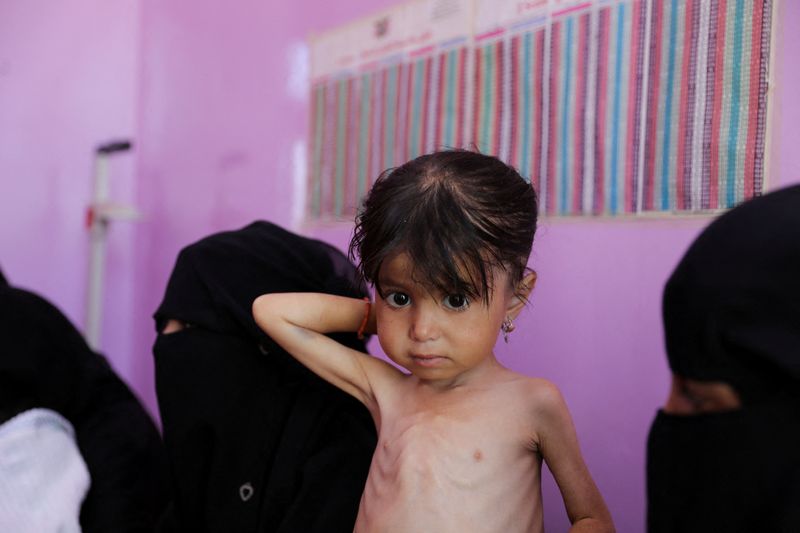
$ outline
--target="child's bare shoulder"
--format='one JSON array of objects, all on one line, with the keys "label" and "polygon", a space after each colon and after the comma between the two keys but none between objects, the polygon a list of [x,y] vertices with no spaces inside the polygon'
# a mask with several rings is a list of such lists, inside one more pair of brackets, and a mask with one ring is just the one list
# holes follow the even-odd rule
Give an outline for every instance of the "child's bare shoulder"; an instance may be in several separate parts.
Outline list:
[{"label": "child's bare shoulder", "polygon": [[537,415],[559,415],[566,409],[566,405],[562,395],[558,387],[550,381],[544,378],[527,376],[519,374],[514,374],[518,377],[520,400],[526,404],[527,408]]},{"label": "child's bare shoulder", "polygon": [[532,450],[541,453],[544,442],[548,435],[558,434],[562,428],[567,427],[572,423],[568,408],[558,387],[550,381],[542,378],[526,376],[517,374],[515,378],[514,397],[511,403],[517,404],[517,410],[525,419],[520,427],[524,433],[528,447]]}]

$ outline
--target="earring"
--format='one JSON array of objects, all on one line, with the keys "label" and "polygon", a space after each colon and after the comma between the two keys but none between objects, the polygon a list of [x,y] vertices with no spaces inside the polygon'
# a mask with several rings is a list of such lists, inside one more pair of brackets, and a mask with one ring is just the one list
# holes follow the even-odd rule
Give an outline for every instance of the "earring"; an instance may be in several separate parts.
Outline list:
[{"label": "earring", "polygon": [[515,325],[510,317],[506,316],[501,325],[501,330],[503,333],[505,343],[508,343],[508,335],[515,330]]}]

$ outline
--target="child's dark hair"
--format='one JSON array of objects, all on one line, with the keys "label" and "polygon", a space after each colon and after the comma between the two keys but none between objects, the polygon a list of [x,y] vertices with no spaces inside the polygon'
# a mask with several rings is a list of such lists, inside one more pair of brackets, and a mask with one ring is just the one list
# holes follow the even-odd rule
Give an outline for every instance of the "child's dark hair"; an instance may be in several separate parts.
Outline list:
[{"label": "child's dark hair", "polygon": [[360,274],[382,294],[378,276],[383,260],[397,252],[407,253],[414,267],[414,278],[429,287],[448,294],[461,293],[472,299],[480,297],[488,304],[493,281],[491,268],[500,267],[508,273],[509,281],[515,286],[523,278],[535,234],[538,213],[536,193],[531,185],[515,169],[494,157],[467,150],[447,150],[424,155],[381,174],[366,197],[359,213],[349,251],[351,259],[358,257]]}]

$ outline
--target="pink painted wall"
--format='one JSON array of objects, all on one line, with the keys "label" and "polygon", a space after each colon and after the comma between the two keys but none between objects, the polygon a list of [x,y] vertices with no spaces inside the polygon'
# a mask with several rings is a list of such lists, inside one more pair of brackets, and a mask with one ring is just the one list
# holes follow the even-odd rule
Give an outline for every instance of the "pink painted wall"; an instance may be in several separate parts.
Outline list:
[{"label": "pink painted wall", "polygon": [[[155,336],[150,316],[158,304],[177,253],[182,246],[214,231],[242,226],[257,217],[292,227],[294,146],[305,139],[309,112],[304,91],[295,89],[305,39],[311,34],[396,3],[392,0],[262,2],[242,0],[233,5],[206,0],[74,1],[69,8],[40,0],[0,2],[0,265],[13,282],[37,290],[58,304],[78,325],[83,323],[87,239],[82,220],[89,193],[92,148],[110,137],[135,135],[136,155],[117,161],[113,170],[117,197],[136,201],[145,216],[141,222],[111,228],[105,348],[116,368],[155,411],[150,347]],[[666,394],[668,375],[663,351],[659,307],[661,288],[671,268],[708,218],[610,221],[542,221],[531,263],[541,276],[529,310],[523,314],[509,346],[498,345],[498,356],[512,368],[556,381],[571,407],[587,461],[611,508],[620,532],[641,532],[644,521],[644,442],[651,418]],[[800,156],[794,146],[800,122],[799,73],[791,59],[800,46],[798,32],[785,31],[778,37],[771,160],[775,183],[800,182]],[[551,531],[565,531],[566,518],[551,482],[545,490],[546,522]],[[345,247],[351,227],[344,225],[295,228]],[[800,26],[800,3],[780,2],[779,29]]]},{"label": "pink painted wall", "polygon": [[[94,147],[109,140],[134,137],[136,126],[136,96],[138,82],[139,2],[135,0],[85,0],[65,3],[42,0],[12,0],[0,2],[0,266],[12,284],[33,289],[58,305],[76,325],[83,328],[88,259],[88,233],[85,226],[85,213],[91,197],[91,179]],[[126,377],[132,372],[131,358],[133,301],[133,262],[134,224],[121,222],[110,229],[108,241],[108,266],[104,348],[113,365]],[[131,154],[114,159],[110,165],[111,196],[124,204],[136,200],[135,158]]]}]

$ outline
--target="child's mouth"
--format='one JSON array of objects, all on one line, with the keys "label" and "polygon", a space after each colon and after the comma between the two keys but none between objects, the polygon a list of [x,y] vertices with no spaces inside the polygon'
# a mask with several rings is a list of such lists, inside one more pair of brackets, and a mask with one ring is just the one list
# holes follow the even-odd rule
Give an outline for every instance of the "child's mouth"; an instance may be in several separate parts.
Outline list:
[{"label": "child's mouth", "polygon": [[417,365],[425,367],[432,367],[437,366],[444,362],[445,358],[440,356],[423,354],[425,355],[411,355],[412,359]]}]

